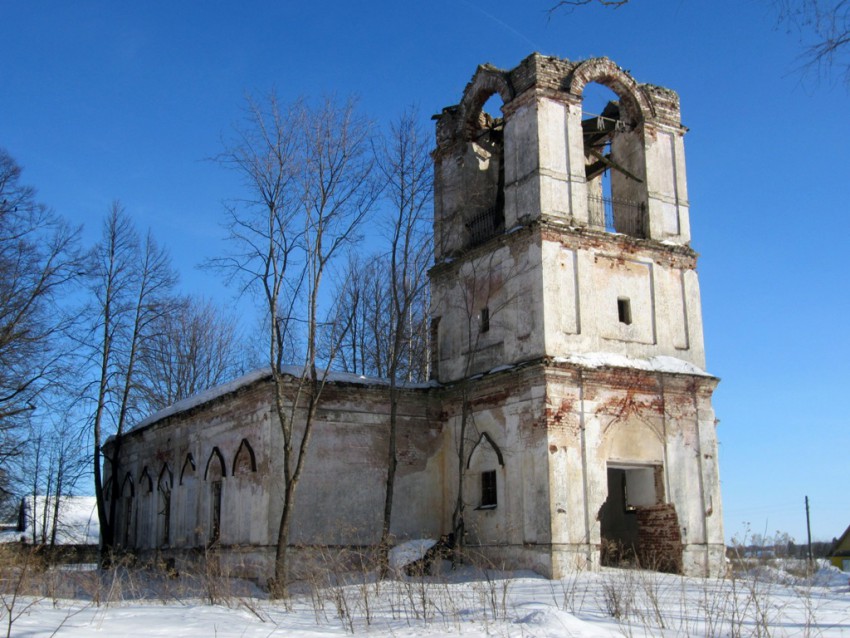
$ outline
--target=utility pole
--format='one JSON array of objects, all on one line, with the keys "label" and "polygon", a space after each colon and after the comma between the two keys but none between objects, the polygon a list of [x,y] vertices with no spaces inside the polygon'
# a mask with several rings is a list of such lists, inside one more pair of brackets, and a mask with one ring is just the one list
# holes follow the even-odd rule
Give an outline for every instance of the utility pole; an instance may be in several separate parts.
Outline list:
[{"label": "utility pole", "polygon": [[808,553],[808,562],[810,568],[813,562],[811,537],[810,524],[809,501],[808,496],[805,496],[805,504],[807,527]]}]

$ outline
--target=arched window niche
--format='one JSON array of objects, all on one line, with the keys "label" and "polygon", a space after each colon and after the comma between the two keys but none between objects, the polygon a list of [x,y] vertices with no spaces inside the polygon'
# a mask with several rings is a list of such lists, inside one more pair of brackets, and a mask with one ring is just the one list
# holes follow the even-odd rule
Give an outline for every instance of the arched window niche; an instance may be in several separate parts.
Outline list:
[{"label": "arched window niche", "polygon": [[586,61],[575,72],[569,92],[581,99],[581,128],[587,193],[588,223],[592,227],[637,238],[648,238],[649,232],[646,151],[644,121],[648,104],[634,81],[608,59]]},{"label": "arched window niche", "polygon": [[467,486],[465,490],[465,502],[476,510],[489,510],[496,509],[504,497],[504,458],[501,450],[489,433],[482,432],[472,448],[467,459]]},{"label": "arched window niche", "polygon": [[181,470],[179,483],[182,486],[185,482],[193,480],[195,476],[196,466],[192,453],[187,453]]},{"label": "arched window niche", "polygon": [[143,494],[149,494],[153,492],[153,483],[147,466],[145,466],[142,471],[140,475],[139,480],[140,489]]},{"label": "arched window niche", "polygon": [[238,449],[233,461],[232,470],[232,475],[236,476],[244,474],[254,473],[257,469],[255,453],[248,440],[243,438]]}]

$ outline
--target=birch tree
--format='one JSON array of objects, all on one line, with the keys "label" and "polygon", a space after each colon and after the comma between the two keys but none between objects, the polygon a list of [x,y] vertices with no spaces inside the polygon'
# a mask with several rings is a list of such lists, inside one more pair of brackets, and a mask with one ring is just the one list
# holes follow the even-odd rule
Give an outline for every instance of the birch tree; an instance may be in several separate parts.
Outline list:
[{"label": "birch tree", "polygon": [[[120,486],[119,477],[122,436],[133,419],[138,416],[138,365],[152,328],[158,320],[172,309],[171,292],[176,280],[168,254],[157,245],[150,233],[142,240],[120,203],[114,202],[104,222],[102,237],[92,253],[90,330],[87,339],[90,360],[95,370],[89,396],[93,403],[91,419],[94,485],[104,554],[108,557],[115,543],[113,523]],[[107,487],[102,470],[103,461],[102,446],[109,435],[115,436],[112,456],[104,460],[110,465],[111,486]]]},{"label": "birch tree", "polygon": [[[338,348],[352,322],[341,304],[326,301],[322,291],[333,264],[357,235],[358,228],[376,200],[379,191],[373,175],[369,122],[357,114],[353,100],[342,103],[329,99],[316,108],[303,99],[283,106],[273,94],[262,105],[255,100],[249,101],[245,119],[218,160],[241,175],[246,196],[227,209],[232,254],[215,262],[230,278],[255,295],[266,320],[268,361],[274,389],[274,414],[282,439],[280,488],[282,507],[278,528],[274,575],[270,589],[273,597],[285,596],[291,524],[297,489],[304,467],[321,395]],[[296,374],[286,373],[283,357],[290,343],[300,355]]]},{"label": "birch tree", "polygon": [[393,126],[378,155],[378,165],[386,184],[386,195],[391,211],[388,217],[389,239],[388,276],[389,292],[388,369],[390,407],[386,486],[381,538],[382,565],[385,567],[390,538],[397,456],[399,382],[406,380],[399,373],[407,370],[407,379],[412,380],[416,354],[414,346],[414,312],[417,308],[417,300],[423,296],[427,287],[427,270],[432,258],[430,235],[430,215],[433,180],[428,138],[418,125],[416,111],[408,110]]}]

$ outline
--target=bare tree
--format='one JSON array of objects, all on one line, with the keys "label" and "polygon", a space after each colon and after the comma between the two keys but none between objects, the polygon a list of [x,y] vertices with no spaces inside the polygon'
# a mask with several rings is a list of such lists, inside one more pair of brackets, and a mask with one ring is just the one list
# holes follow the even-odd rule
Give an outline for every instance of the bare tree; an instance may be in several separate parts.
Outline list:
[{"label": "bare tree", "polygon": [[[352,321],[340,303],[325,304],[321,291],[331,266],[355,238],[357,229],[378,196],[370,147],[370,123],[357,114],[353,100],[341,104],[328,98],[320,107],[311,107],[304,99],[283,108],[272,94],[264,108],[252,99],[248,102],[247,118],[218,160],[244,177],[248,197],[228,210],[230,236],[234,254],[215,263],[259,296],[268,328],[268,358],[274,389],[274,413],[283,439],[281,485],[283,506],[279,522],[272,595],[279,598],[286,595],[287,558],[291,523],[297,488],[302,474],[322,392],[338,348]],[[285,372],[282,361],[288,343],[301,342],[302,364],[294,376]]]},{"label": "bare tree", "polygon": [[[103,550],[107,556],[115,544],[113,523],[119,490],[119,467],[122,436],[132,419],[137,414],[139,362],[152,328],[171,308],[171,289],[177,281],[167,253],[157,245],[150,234],[142,241],[129,217],[119,203],[114,202],[104,224],[102,237],[92,254],[91,280],[92,302],[90,333],[87,338],[91,361],[96,369],[95,380],[92,385],[94,406],[92,416],[93,472]],[[110,487],[105,484],[102,472],[102,446],[110,433],[116,437],[112,457],[105,459],[110,465]]]},{"label": "bare tree", "polygon": [[345,372],[382,378],[386,375],[387,365],[386,356],[390,317],[389,298],[386,274],[388,270],[386,255],[375,255],[363,256],[357,249],[349,252],[342,283],[336,284],[340,291],[340,304],[346,308],[351,317],[351,325],[343,341],[337,350],[337,365]]},{"label": "bare tree", "polygon": [[74,491],[81,478],[88,475],[90,467],[84,433],[67,426],[75,421],[69,411],[72,407],[71,392],[66,395],[53,395],[59,406],[63,401],[69,404],[67,410],[55,409],[33,426],[24,460],[28,482],[23,486],[30,506],[30,516],[33,523],[31,531],[33,543],[54,546],[57,541],[57,535],[64,525],[62,506]]},{"label": "bare tree", "polygon": [[153,412],[233,378],[243,371],[243,356],[235,319],[209,300],[187,296],[172,300],[173,312],[157,315],[151,325],[151,329],[139,361],[140,390],[147,412]]},{"label": "bare tree", "polygon": [[388,282],[389,293],[387,374],[389,381],[390,410],[386,489],[381,539],[382,565],[386,565],[392,514],[395,477],[397,465],[397,437],[399,382],[412,377],[416,355],[413,334],[416,327],[413,320],[414,312],[424,306],[417,306],[417,301],[427,289],[427,269],[431,262],[430,206],[433,189],[432,163],[430,157],[430,138],[421,131],[416,111],[410,109],[392,127],[380,150],[378,165],[387,184],[386,193],[392,210],[388,220],[389,231]]},{"label": "bare tree", "polygon": [[426,344],[423,335],[423,327],[427,322],[428,298],[427,291],[419,285],[419,293],[410,302],[405,323],[405,337],[401,352],[396,352],[394,345],[396,323],[393,305],[392,254],[386,253],[364,256],[354,252],[349,258],[341,291],[340,300],[352,315],[352,325],[337,353],[338,364],[343,371],[385,379],[389,378],[392,359],[396,359],[396,379],[421,382],[427,378]]},{"label": "bare tree", "polygon": [[[7,152],[0,148],[0,466],[9,468],[11,461],[23,453],[29,420],[38,406],[51,407],[41,399],[53,388],[60,387],[72,348],[66,336],[75,319],[66,301],[79,276],[81,260],[78,248],[78,231],[71,228],[51,210],[36,201],[34,189],[20,183],[21,169]],[[8,471],[1,471],[0,484],[12,478]]]}]

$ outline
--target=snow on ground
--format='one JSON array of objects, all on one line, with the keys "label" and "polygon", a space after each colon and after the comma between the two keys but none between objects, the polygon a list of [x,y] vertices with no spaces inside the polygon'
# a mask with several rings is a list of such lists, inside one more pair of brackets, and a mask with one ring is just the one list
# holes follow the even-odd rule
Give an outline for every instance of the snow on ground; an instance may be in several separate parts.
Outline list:
[{"label": "snow on ground", "polygon": [[[62,496],[59,501],[56,543],[60,545],[99,545],[99,524],[96,507],[96,500],[94,496]],[[33,527],[35,527],[35,536],[40,542],[42,538],[50,539],[55,511],[55,498],[40,495],[26,497],[26,527],[23,532],[11,531],[0,533],[0,542],[17,542],[24,536],[30,543],[33,539]]]},{"label": "snow on ground", "polygon": [[[233,585],[225,595],[217,582],[218,604],[205,604],[204,593],[214,592],[202,579],[190,582],[187,577],[156,580],[156,597],[139,600],[138,575],[123,581],[77,572],[77,588],[99,582],[99,607],[83,594],[74,599],[30,598],[18,600],[12,614],[23,613],[13,621],[12,636],[104,636],[269,637],[317,638],[355,633],[381,637],[424,637],[455,635],[477,638],[487,636],[527,638],[638,636],[850,636],[850,591],[846,574],[824,567],[813,578],[790,581],[788,572],[780,569],[762,571],[758,580],[752,570],[732,580],[698,579],[631,570],[603,569],[600,573],[581,572],[553,582],[527,572],[510,574],[466,569],[436,578],[410,578],[376,582],[371,574],[351,575],[345,585],[309,588],[286,604],[267,600],[256,589],[247,587],[239,594]],[[9,616],[0,610],[0,624],[5,625]],[[114,601],[106,604],[110,590]],[[127,584],[136,577],[136,587]]]},{"label": "snow on ground", "polygon": [[422,559],[430,548],[437,544],[437,541],[432,539],[415,539],[398,544],[389,551],[388,559],[389,565],[392,569],[398,570],[409,564],[418,560]]}]

